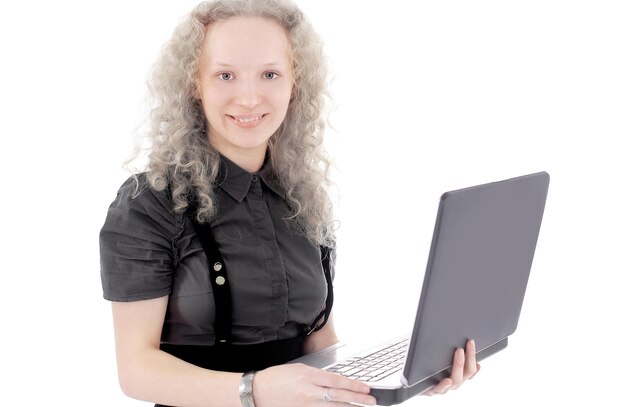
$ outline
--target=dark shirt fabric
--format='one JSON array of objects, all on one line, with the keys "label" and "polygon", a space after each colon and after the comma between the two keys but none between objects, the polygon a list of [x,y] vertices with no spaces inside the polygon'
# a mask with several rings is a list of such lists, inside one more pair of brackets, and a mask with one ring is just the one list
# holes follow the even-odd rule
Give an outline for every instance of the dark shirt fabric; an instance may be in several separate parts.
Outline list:
[{"label": "dark shirt fabric", "polygon": [[[268,159],[258,173],[251,174],[222,156],[216,191],[218,214],[210,223],[219,250],[224,262],[231,288],[233,344],[253,344],[294,337],[300,333],[301,325],[310,324],[324,307],[327,291],[321,260],[320,248],[309,241],[287,220],[288,210],[283,191],[276,179]],[[111,301],[136,301],[170,295],[161,338],[162,343],[180,345],[213,345],[215,337],[213,327],[215,307],[207,260],[191,220],[187,216],[173,212],[171,199],[165,191],[155,191],[149,186],[145,174],[138,174],[138,190],[132,176],[123,184],[109,209],[100,237],[101,274],[104,298]],[[334,277],[334,249],[331,253],[331,273]]]}]

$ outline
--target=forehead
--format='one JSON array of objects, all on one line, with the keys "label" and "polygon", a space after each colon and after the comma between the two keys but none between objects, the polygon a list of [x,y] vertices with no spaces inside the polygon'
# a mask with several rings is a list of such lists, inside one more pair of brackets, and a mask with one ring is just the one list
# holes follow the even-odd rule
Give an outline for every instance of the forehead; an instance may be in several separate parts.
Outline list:
[{"label": "forehead", "polygon": [[204,62],[213,63],[217,62],[236,65],[244,65],[270,62],[288,63],[290,59],[291,45],[283,28],[277,23],[269,19],[258,17],[237,17],[210,24],[207,28],[204,46]]}]

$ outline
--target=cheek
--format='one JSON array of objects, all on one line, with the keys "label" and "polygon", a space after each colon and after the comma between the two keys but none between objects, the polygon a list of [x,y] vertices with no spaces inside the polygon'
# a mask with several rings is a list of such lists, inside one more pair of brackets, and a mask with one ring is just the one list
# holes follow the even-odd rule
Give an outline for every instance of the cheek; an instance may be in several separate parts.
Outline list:
[{"label": "cheek", "polygon": [[272,90],[271,97],[275,105],[278,107],[280,106],[282,109],[286,110],[291,99],[292,93],[292,87],[289,85],[285,85],[287,86],[278,87]]},{"label": "cheek", "polygon": [[210,88],[208,87],[203,89],[202,99],[202,103],[203,109],[205,113],[208,117],[213,116],[219,116],[222,108],[225,104],[227,99],[225,93],[213,87]]}]

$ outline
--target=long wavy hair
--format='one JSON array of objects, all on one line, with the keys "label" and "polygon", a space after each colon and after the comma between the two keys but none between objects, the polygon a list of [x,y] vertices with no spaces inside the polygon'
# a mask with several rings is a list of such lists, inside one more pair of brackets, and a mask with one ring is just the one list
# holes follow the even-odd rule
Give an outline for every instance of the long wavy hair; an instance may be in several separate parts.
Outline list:
[{"label": "long wavy hair", "polygon": [[201,103],[194,92],[198,89],[200,61],[207,25],[234,17],[263,17],[276,22],[284,29],[291,44],[294,76],[294,90],[284,121],[269,140],[269,158],[279,182],[285,191],[290,212],[288,219],[313,243],[333,247],[335,239],[335,226],[328,189],[331,184],[328,175],[330,163],[322,144],[325,126],[325,102],[328,97],[327,86],[327,69],[320,38],[297,6],[287,0],[215,0],[200,3],[176,28],[170,41],[165,44],[148,81],[153,104],[150,112],[147,136],[150,142],[147,169],[147,178],[152,188],[159,191],[169,188],[176,213],[186,212],[193,200],[197,208],[195,215],[198,222],[209,222],[217,213],[214,189],[219,169],[220,155],[208,142],[206,119]]}]

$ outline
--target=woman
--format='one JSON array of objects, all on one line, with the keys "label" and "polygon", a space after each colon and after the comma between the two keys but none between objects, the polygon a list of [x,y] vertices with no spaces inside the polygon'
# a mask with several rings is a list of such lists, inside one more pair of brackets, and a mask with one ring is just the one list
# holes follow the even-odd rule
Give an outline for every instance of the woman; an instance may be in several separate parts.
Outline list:
[{"label": "woman", "polygon": [[[328,161],[322,148],[325,71],[320,41],[297,7],[286,0],[221,0],[202,3],[179,25],[156,67],[150,84],[156,103],[152,111],[151,150],[146,172],[130,178],[120,189],[101,232],[101,272],[105,298],[112,301],[119,379],[125,395],[166,405],[287,407],[315,405],[320,402],[376,404],[366,384],[303,365],[281,363],[337,342],[331,316],[334,234],[330,201],[326,190]],[[474,350],[469,344],[465,362],[462,350],[455,355],[452,377],[443,381],[429,393],[442,393],[476,373]]]}]

